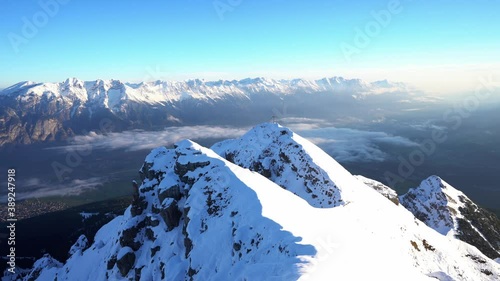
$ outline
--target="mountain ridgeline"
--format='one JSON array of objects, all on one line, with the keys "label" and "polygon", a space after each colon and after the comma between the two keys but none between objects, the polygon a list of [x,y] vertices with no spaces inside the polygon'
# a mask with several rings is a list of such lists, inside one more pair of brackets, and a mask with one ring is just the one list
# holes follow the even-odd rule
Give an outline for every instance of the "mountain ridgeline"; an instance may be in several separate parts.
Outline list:
[{"label": "mountain ridgeline", "polygon": [[[398,198],[393,190],[369,179],[354,176],[319,148],[288,129],[275,124],[262,124],[254,128],[239,139],[223,141],[208,149],[188,140],[180,141],[172,148],[158,147],[148,155],[140,171],[141,183],[137,184],[133,201],[126,211],[101,228],[94,237],[80,237],[70,250],[67,261],[58,261],[47,255],[35,262],[34,267],[16,276],[6,275],[5,280],[165,280],[440,280],[499,280],[500,265],[492,259],[498,257],[498,229],[493,218],[484,218],[481,209],[456,190],[437,177],[428,178],[417,188]],[[474,242],[478,239],[468,239],[458,219],[470,222],[470,227],[493,248],[487,252]],[[488,233],[481,223],[483,218],[489,225],[496,230]],[[453,224],[448,221],[451,213]]]},{"label": "mountain ridgeline", "polygon": [[[214,81],[190,80],[182,82],[171,82],[161,81],[137,83],[127,83],[117,80],[83,81],[73,78],[60,83],[46,83],[22,82],[0,91],[0,146],[10,143],[26,144],[63,139],[92,131],[102,133],[135,129],[153,130],[171,126],[199,124],[249,125],[268,120],[273,114],[282,117],[288,115],[329,118],[367,114],[371,106],[380,110],[391,108],[388,104],[404,100],[411,100],[419,96],[404,84],[381,81],[370,83],[357,79],[346,79],[339,77],[316,80],[295,79],[291,80],[277,80],[261,78],[226,81]],[[400,109],[404,110],[408,103],[401,103]]]}]

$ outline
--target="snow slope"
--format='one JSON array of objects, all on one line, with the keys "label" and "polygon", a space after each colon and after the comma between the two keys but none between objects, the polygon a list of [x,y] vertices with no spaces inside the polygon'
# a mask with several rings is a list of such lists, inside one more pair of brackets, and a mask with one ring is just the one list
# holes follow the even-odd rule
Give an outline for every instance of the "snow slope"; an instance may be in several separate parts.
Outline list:
[{"label": "snow slope", "polygon": [[400,196],[401,203],[419,219],[432,228],[444,235],[455,237],[474,245],[491,258],[496,258],[500,257],[500,221],[496,216],[481,208],[474,203],[464,194],[437,176],[432,176],[421,182],[418,187],[410,189],[406,194]]},{"label": "snow slope", "polygon": [[356,175],[355,177],[362,182],[368,186],[372,188],[388,199],[390,200],[397,205],[399,205],[399,200],[396,191],[385,185],[379,182],[372,179],[370,179],[360,175]]},{"label": "snow slope", "polygon": [[[258,173],[236,165],[222,158],[214,151],[187,140],[177,143],[173,149],[157,148],[148,155],[141,170],[142,184],[137,188],[132,205],[121,215],[99,230],[91,246],[83,250],[83,237],[75,247],[73,255],[62,265],[46,257],[39,260],[29,275],[40,280],[90,280],[360,280],[498,280],[500,265],[487,257],[474,247],[448,236],[441,235],[417,220],[410,212],[394,204],[354,177],[325,153],[308,141],[290,131],[275,124],[263,124],[255,128],[240,140],[222,144],[215,147],[239,145],[248,157],[259,156],[261,147],[273,147],[271,143],[282,141],[290,162],[280,159],[279,153],[270,158],[297,167],[297,171],[304,167],[321,168],[321,177],[334,183],[343,202],[334,206],[314,206],[309,193],[295,194]],[[328,201],[332,197],[317,185],[316,195]],[[244,141],[256,143],[254,133],[264,138],[254,147]],[[282,182],[282,178],[275,176],[274,181]],[[286,142],[293,142],[287,149]],[[325,185],[329,191],[332,185]]]}]

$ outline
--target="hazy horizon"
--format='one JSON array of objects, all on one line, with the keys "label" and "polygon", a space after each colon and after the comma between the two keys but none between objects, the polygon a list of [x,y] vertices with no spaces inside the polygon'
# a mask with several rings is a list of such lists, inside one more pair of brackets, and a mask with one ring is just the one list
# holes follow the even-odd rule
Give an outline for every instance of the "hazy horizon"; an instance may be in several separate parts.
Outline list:
[{"label": "hazy horizon", "polygon": [[386,79],[409,84],[430,94],[447,94],[475,90],[481,77],[499,76],[500,70],[500,37],[491,36],[500,28],[495,12],[500,3],[480,3],[464,1],[452,4],[446,1],[433,2],[432,6],[422,1],[333,1],[281,1],[199,1],[177,2],[160,1],[140,2],[42,0],[38,1],[2,1],[3,8],[0,12],[0,33],[4,35],[0,40],[0,72],[2,76],[0,88],[4,88],[21,81],[54,82],[76,77],[83,80],[114,79],[133,82],[159,80],[184,80],[188,79],[227,80],[257,77],[280,79],[298,78],[313,79],[336,76],[374,81]]}]

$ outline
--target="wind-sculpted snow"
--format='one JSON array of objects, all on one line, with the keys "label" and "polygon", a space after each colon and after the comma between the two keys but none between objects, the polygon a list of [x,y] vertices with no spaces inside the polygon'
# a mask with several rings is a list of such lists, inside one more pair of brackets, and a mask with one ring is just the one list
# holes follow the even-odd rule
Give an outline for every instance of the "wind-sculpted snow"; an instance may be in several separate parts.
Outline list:
[{"label": "wind-sculpted snow", "polygon": [[[264,124],[256,127],[239,141],[232,141],[252,163],[255,151],[249,150],[253,135],[261,135],[267,146],[276,142],[288,149],[286,139],[301,149],[285,151],[291,163],[322,169],[319,175],[331,180],[338,189],[343,203],[331,208],[318,208],[305,198],[292,194],[285,180],[282,187],[262,175],[231,163],[213,151],[188,140],[178,142],[172,150],[161,146],[150,153],[140,171],[142,182],[134,186],[135,192],[132,204],[124,213],[101,228],[94,237],[92,245],[86,245],[83,237],[76,243],[68,260],[61,264],[47,256],[36,262],[34,268],[18,276],[6,276],[4,280],[59,280],[312,280],[491,280],[498,280],[500,265],[482,254],[479,250],[454,238],[441,235],[417,220],[404,208],[397,206],[351,175],[319,149],[287,129],[274,124]],[[267,160],[284,161],[277,152]],[[319,192],[317,197],[331,198]],[[303,156],[305,162],[295,162]]]}]

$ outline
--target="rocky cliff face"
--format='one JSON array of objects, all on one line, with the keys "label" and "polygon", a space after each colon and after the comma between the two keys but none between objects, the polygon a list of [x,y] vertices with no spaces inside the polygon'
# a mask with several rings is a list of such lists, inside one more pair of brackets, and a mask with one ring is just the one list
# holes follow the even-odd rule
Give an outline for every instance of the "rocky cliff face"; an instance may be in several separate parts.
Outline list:
[{"label": "rocky cliff face", "polygon": [[448,235],[453,236],[470,244],[475,246],[488,256],[493,259],[500,257],[500,220],[493,214],[475,204],[464,194],[453,187],[437,176],[432,176],[422,182],[419,187],[413,188],[399,198],[401,203],[419,219],[435,230],[444,235]]},{"label": "rocky cliff face", "polygon": [[17,112],[11,108],[3,108],[3,113],[0,118],[0,146],[11,143],[32,144],[30,143],[39,142],[52,141],[58,139],[63,139],[73,135],[73,131],[63,125],[64,119],[59,119],[49,114],[42,114],[38,115],[26,114],[22,112]]}]

